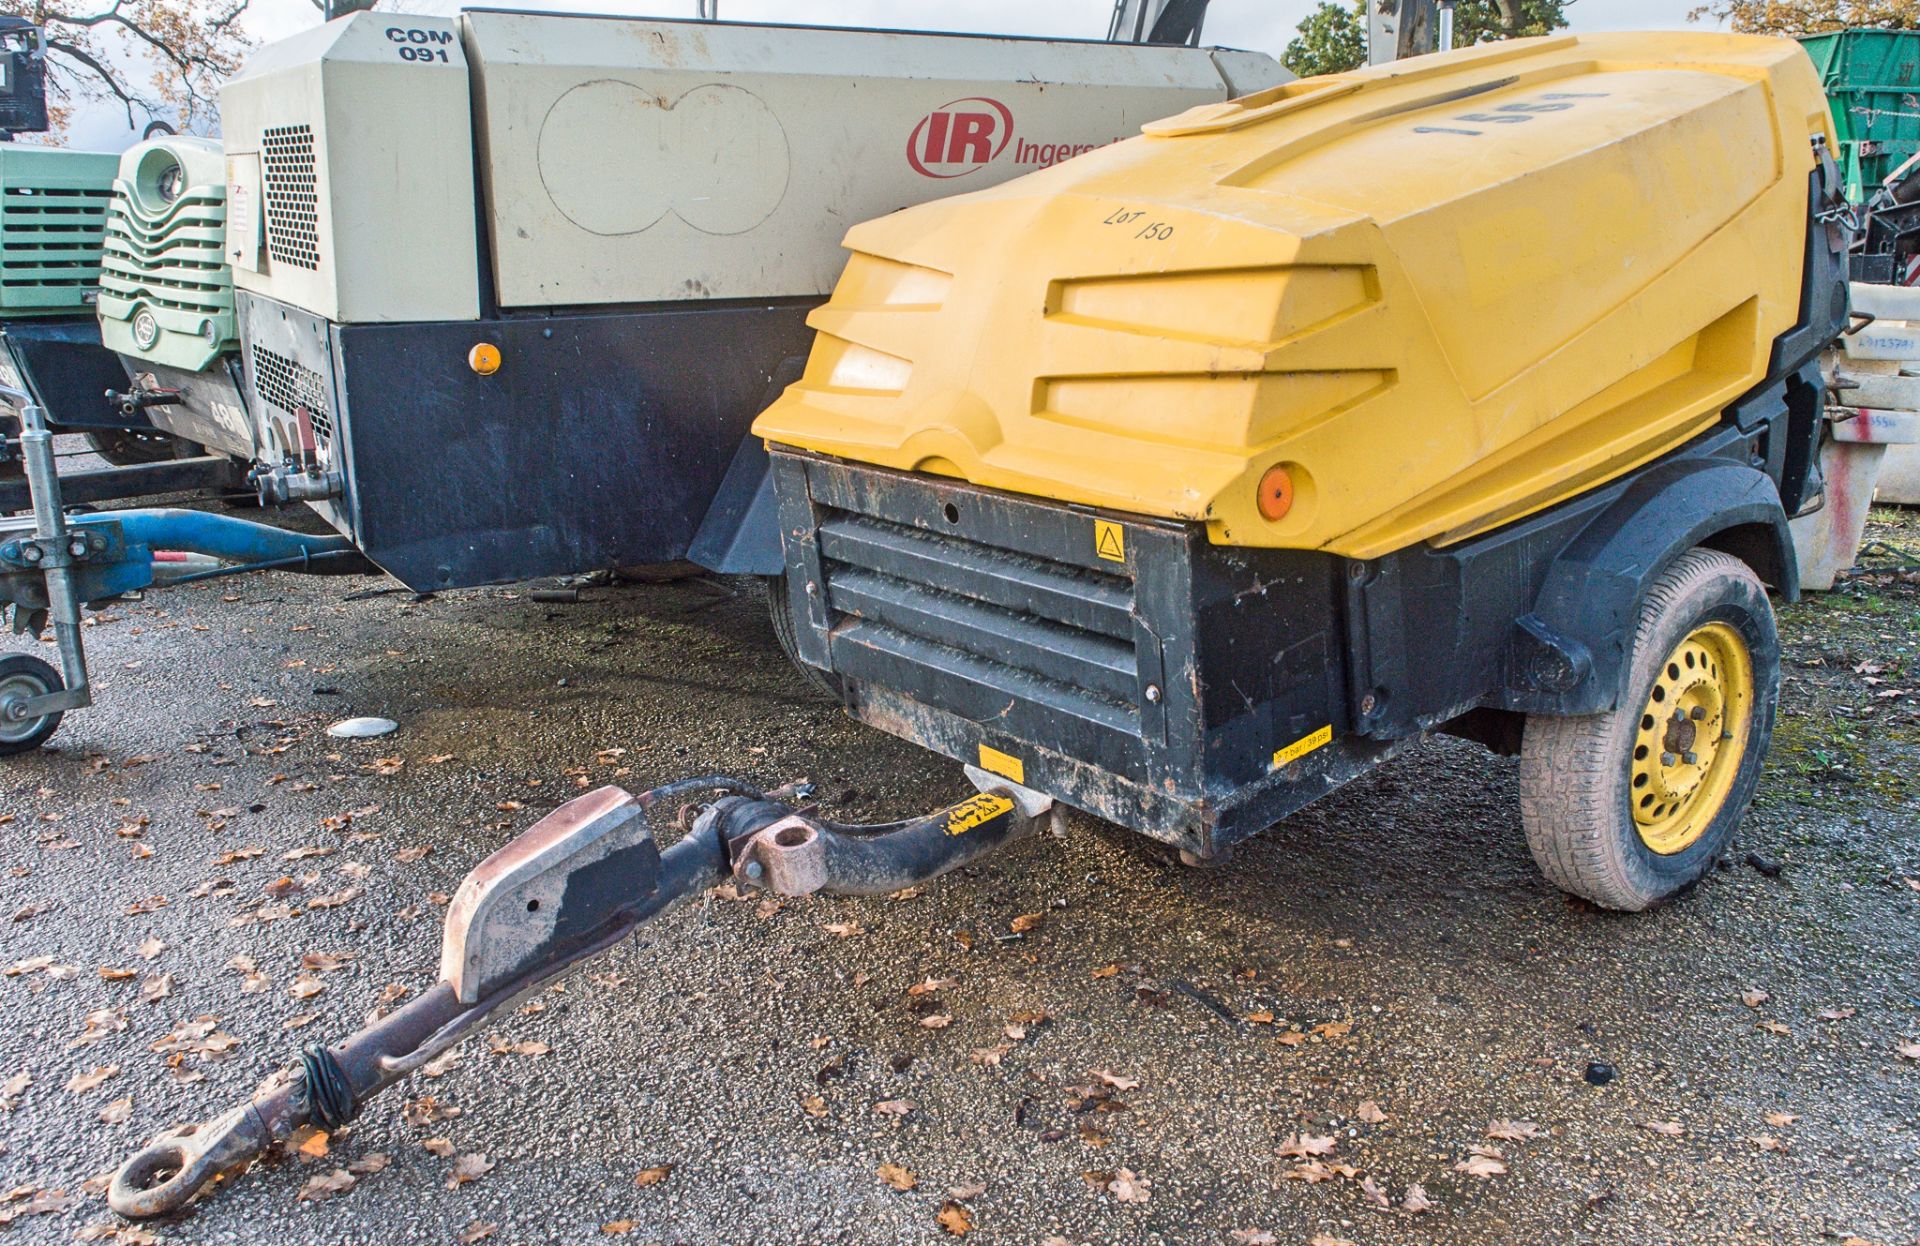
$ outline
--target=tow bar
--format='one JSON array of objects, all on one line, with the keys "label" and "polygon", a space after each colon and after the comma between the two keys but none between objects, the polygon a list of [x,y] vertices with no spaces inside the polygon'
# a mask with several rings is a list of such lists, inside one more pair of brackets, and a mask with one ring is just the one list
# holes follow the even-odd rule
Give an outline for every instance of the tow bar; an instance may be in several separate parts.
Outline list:
[{"label": "tow bar", "polygon": [[[267,1077],[249,1101],[206,1124],[163,1131],[121,1165],[107,1192],[111,1209],[128,1218],[151,1218],[177,1211],[212,1182],[239,1169],[309,1124],[332,1131],[351,1121],[369,1099],[467,1037],[485,1017],[544,987],[620,941],[671,905],[728,879],[783,896],[885,894],[938,877],[1035,831],[1053,811],[1051,799],[969,766],[979,794],[931,815],[884,825],[848,825],[825,821],[790,803],[811,794],[800,784],[764,795],[738,780],[717,776],[680,781],[637,795],[609,785],[564,804],[479,865],[461,883],[448,909],[438,983],[417,1000],[332,1046],[308,1045],[296,1064]],[[648,812],[700,792],[718,798],[680,810],[687,833],[663,853],[654,839]]]}]

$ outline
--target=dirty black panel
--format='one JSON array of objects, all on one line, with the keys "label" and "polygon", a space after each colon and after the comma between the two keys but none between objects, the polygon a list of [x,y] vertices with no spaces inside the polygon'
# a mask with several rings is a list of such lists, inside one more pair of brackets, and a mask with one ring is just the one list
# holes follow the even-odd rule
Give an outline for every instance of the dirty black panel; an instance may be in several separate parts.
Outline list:
[{"label": "dirty black panel", "polygon": [[124,416],[106,402],[105,392],[127,388],[127,373],[118,356],[102,345],[97,319],[91,316],[79,319],[14,320],[7,323],[3,332],[54,429],[147,429],[153,427],[145,415]]},{"label": "dirty black panel", "polygon": [[[463,587],[684,558],[783,360],[807,351],[806,304],[744,307],[687,307],[472,322],[339,326],[335,331],[335,358],[344,386],[346,468],[356,542],[376,563],[416,590]],[[504,364],[489,378],[468,368],[468,351],[480,340],[499,346]]]},{"label": "dirty black panel", "polygon": [[[983,746],[1018,761],[1026,784],[1161,839],[1204,850],[1253,834],[1358,772],[1383,746],[1347,739],[1339,561],[1316,552],[1225,549],[1208,544],[1202,527],[1023,498],[948,480],[840,463],[778,450],[773,458],[802,656],[838,675],[852,710],[861,720],[964,761],[979,763]],[[1309,739],[1319,742],[1286,759],[1276,754]]]}]

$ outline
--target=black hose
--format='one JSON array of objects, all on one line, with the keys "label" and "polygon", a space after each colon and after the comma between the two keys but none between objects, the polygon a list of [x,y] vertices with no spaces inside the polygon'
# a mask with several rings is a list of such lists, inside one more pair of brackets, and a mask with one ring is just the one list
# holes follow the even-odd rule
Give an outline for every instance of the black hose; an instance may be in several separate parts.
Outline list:
[{"label": "black hose", "polygon": [[330,1132],[341,1129],[357,1115],[359,1106],[348,1077],[330,1051],[322,1045],[312,1043],[301,1050],[298,1096],[309,1121]]}]

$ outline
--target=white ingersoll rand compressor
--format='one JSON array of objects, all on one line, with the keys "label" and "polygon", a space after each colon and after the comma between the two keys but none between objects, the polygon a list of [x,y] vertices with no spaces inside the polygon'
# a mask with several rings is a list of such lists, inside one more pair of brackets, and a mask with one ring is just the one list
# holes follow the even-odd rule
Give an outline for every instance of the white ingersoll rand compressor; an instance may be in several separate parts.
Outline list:
[{"label": "white ingersoll rand compressor", "polygon": [[449,18],[364,12],[261,49],[220,97],[228,173],[227,256],[235,277],[249,428],[231,429],[230,453],[252,452],[268,500],[310,502],[377,565],[422,591],[688,558],[719,572],[779,571],[763,451],[745,435],[753,418],[800,370],[810,342],[806,314],[829,293],[845,262],[839,239],[850,224],[925,200],[978,189],[1135,133],[1146,121],[1278,83],[1290,76],[1266,55],[1188,47],[471,10]]}]

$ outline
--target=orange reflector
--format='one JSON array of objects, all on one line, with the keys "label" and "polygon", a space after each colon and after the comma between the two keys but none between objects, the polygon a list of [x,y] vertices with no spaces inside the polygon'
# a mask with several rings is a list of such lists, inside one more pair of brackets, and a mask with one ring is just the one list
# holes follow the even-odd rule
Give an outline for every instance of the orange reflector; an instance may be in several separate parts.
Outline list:
[{"label": "orange reflector", "polygon": [[1274,466],[1265,473],[1258,484],[1257,503],[1259,511],[1265,519],[1276,522],[1285,518],[1290,511],[1294,501],[1295,487],[1291,476],[1283,466]]},{"label": "orange reflector", "polygon": [[481,376],[490,376],[497,372],[501,366],[502,358],[500,350],[494,344],[482,342],[476,344],[471,348],[467,360],[472,371]]}]

